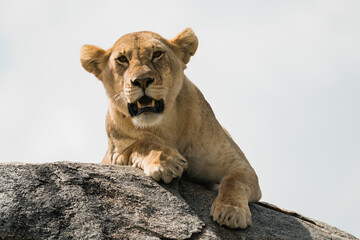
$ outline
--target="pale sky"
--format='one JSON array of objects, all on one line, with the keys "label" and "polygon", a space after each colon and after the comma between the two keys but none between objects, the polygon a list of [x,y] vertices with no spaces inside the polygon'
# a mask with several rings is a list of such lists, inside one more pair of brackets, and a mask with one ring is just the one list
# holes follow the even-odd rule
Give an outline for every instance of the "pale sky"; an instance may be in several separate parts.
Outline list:
[{"label": "pale sky", "polygon": [[148,29],[170,39],[187,27],[192,27],[199,39],[199,49],[191,60],[185,73],[201,90],[211,105],[220,123],[226,127],[243,151],[258,174],[263,194],[262,200],[325,222],[360,237],[360,173],[360,1],[339,0],[309,1],[171,1],[167,0],[137,1],[26,1],[0,0],[0,162],[16,161],[38,163],[65,160],[69,161],[99,163],[106,151],[105,115],[107,110],[107,101],[102,83],[82,68],[79,59],[80,49],[83,44],[93,44],[107,49],[123,34]]}]

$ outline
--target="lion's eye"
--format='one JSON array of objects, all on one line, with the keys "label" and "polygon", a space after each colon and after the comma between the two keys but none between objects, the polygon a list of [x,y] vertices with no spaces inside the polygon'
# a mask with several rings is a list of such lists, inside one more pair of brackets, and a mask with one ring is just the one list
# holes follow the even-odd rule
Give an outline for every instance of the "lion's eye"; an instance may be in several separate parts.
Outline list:
[{"label": "lion's eye", "polygon": [[123,63],[127,63],[128,61],[127,57],[125,56],[121,56],[117,58],[118,61]]},{"label": "lion's eye", "polygon": [[153,60],[157,58],[160,58],[163,54],[163,52],[161,51],[157,51],[153,53]]}]

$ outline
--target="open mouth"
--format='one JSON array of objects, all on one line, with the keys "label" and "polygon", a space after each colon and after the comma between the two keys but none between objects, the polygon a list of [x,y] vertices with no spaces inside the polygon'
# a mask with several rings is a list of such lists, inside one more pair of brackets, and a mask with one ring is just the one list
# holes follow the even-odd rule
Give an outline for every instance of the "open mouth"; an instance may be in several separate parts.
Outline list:
[{"label": "open mouth", "polygon": [[139,99],[135,102],[132,103],[128,103],[128,109],[131,116],[132,117],[138,116],[139,115],[145,112],[162,113],[164,109],[164,103],[163,99],[159,100],[156,100],[152,98],[145,95]]}]

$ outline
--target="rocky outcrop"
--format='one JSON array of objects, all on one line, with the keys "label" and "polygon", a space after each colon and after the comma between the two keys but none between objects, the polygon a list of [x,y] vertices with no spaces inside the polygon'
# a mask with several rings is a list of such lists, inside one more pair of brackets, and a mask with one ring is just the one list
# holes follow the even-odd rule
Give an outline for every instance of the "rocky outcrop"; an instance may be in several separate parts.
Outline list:
[{"label": "rocky outcrop", "polygon": [[295,213],[285,211],[265,203],[250,204],[253,220],[253,225],[245,230],[232,230],[225,227],[219,227],[209,216],[210,206],[215,197],[216,193],[196,184],[183,180],[177,180],[170,184],[157,183],[145,175],[141,170],[126,166],[116,166],[63,162],[43,164],[21,164],[17,163],[0,164],[0,240],[7,239],[155,239],[357,239],[351,235],[323,223],[309,219]]}]

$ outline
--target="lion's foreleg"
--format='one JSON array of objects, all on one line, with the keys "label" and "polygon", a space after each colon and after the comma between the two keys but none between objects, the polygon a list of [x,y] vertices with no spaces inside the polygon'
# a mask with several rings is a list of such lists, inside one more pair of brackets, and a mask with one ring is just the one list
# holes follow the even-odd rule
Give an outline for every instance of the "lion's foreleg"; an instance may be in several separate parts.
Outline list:
[{"label": "lion's foreleg", "polygon": [[212,206],[211,211],[214,221],[217,221],[221,225],[225,225],[231,228],[245,228],[252,224],[251,213],[248,204],[249,202],[258,201],[261,197],[261,192],[258,183],[257,177],[253,169],[249,166],[240,166],[229,172],[221,181],[218,194]]},{"label": "lion's foreleg", "polygon": [[144,170],[145,173],[150,176],[155,180],[158,181],[162,179],[165,183],[171,182],[173,178],[181,177],[182,173],[186,169],[188,164],[184,157],[174,148],[164,145],[153,142],[142,140],[140,140],[133,143],[120,153],[116,151],[117,147],[116,147],[112,157],[113,161],[112,163],[121,165],[125,164],[134,166]]}]

